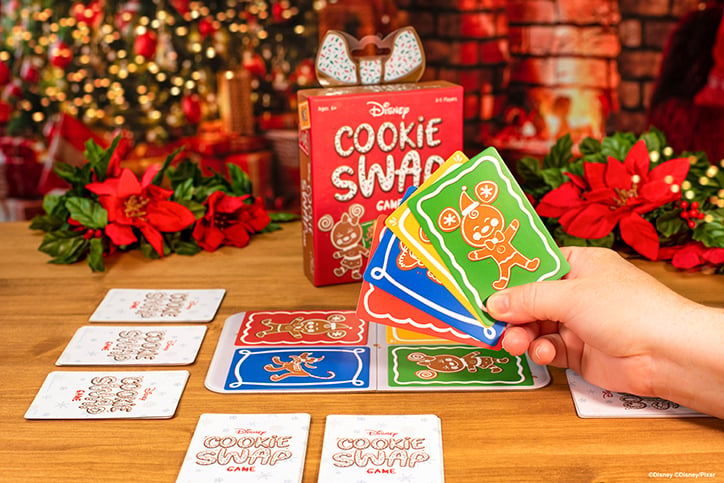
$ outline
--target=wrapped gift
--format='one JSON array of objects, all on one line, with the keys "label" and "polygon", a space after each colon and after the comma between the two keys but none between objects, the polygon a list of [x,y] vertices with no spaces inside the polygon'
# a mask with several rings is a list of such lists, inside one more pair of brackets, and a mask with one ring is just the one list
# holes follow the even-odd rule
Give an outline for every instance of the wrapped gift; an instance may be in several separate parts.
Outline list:
[{"label": "wrapped gift", "polygon": [[406,189],[420,184],[454,152],[462,149],[463,87],[447,82],[432,82],[310,89],[299,91],[299,128],[301,211],[303,226],[304,268],[307,276],[316,286],[359,281],[367,262],[372,223],[379,215],[391,213],[398,205]]},{"label": "wrapped gift", "polygon": [[255,151],[264,149],[266,142],[262,136],[233,134],[218,130],[198,132],[198,135],[184,139],[183,143],[189,151],[208,157],[223,157],[231,154]]},{"label": "wrapped gift", "polygon": [[7,124],[10,118],[11,110],[11,105],[1,100],[0,101],[0,133],[4,124]]},{"label": "wrapped gift", "polygon": [[275,209],[299,213],[300,184],[299,169],[298,130],[294,129],[277,129],[265,131],[265,137],[269,142],[273,155],[273,162],[274,204],[273,208]]},{"label": "wrapped gift", "polygon": [[0,197],[0,222],[23,221],[31,220],[34,217],[38,215],[42,215],[44,212],[42,204],[42,199],[21,199],[15,198],[1,199]]},{"label": "wrapped gift", "polygon": [[38,162],[38,156],[31,140],[13,137],[1,137],[0,142],[0,198],[39,198],[38,185],[44,166]]},{"label": "wrapped gift", "polygon": [[267,141],[263,136],[234,134],[223,131],[223,126],[217,123],[205,123],[196,136],[184,139],[183,143],[188,151],[196,155],[203,174],[209,175],[215,172],[228,177],[228,164],[234,164],[240,167],[249,177],[253,186],[253,195],[263,198],[267,206],[271,207],[274,196],[272,153],[266,149]]},{"label": "wrapped gift", "polygon": [[265,150],[246,153],[240,153],[229,156],[225,159],[225,164],[235,164],[248,174],[253,186],[252,194],[256,197],[261,197],[267,204],[273,198],[274,194],[272,179],[272,155],[271,151]]},{"label": "wrapped gift", "polygon": [[[138,177],[142,176],[151,165],[162,165],[168,157],[181,147],[180,142],[175,141],[162,144],[140,143],[134,146],[127,155],[122,158],[121,165],[123,168],[127,168],[134,172]],[[179,152],[174,158],[171,164],[176,166],[184,157],[184,152]]]},{"label": "wrapped gift", "polygon": [[55,174],[54,169],[56,162],[61,162],[78,167],[86,162],[84,154],[86,141],[92,140],[104,149],[111,144],[105,137],[95,132],[77,119],[67,114],[61,114],[54,121],[49,123],[45,134],[48,141],[48,153],[37,188],[40,193],[44,194],[54,189],[67,189],[67,184]]}]

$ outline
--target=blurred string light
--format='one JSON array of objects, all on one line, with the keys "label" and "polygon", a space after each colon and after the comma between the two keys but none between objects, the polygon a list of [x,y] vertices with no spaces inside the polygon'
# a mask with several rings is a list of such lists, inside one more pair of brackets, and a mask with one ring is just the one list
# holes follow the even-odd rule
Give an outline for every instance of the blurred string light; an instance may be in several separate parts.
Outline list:
[{"label": "blurred string light", "polygon": [[[313,56],[317,38],[314,11],[321,3],[317,1],[261,0],[242,1],[230,0],[213,8],[204,1],[165,0],[142,1],[84,0],[53,2],[52,9],[42,0],[19,0],[20,8],[13,12],[3,1],[0,20],[0,61],[11,66],[14,79],[22,69],[26,76],[12,94],[0,84],[0,95],[20,113],[19,119],[33,121],[23,129],[41,134],[44,123],[55,113],[64,112],[80,117],[91,127],[107,130],[123,127],[132,130],[141,141],[149,129],[162,127],[161,138],[171,137],[192,126],[179,121],[183,99],[196,94],[205,104],[205,113],[213,118],[216,107],[216,72],[243,65],[245,51],[255,53],[254,61],[267,63],[254,81],[254,88],[268,90],[254,96],[264,101],[262,108],[272,108],[274,95],[270,89],[272,74],[291,76],[296,63]],[[61,40],[69,47],[70,58],[66,66],[62,57],[50,59]],[[173,114],[173,131],[165,125],[166,114]],[[281,59],[282,53],[293,58]]]}]

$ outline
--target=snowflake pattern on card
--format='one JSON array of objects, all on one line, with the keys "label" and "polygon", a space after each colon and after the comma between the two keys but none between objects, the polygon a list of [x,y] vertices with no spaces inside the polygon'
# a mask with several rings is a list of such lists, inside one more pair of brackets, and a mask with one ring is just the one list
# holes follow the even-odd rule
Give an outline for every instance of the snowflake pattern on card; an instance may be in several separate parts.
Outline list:
[{"label": "snowflake pattern on card", "polygon": [[673,402],[660,398],[646,397],[625,393],[613,392],[594,385],[588,382],[569,368],[566,373],[576,411],[580,418],[650,418],[683,417],[699,417],[704,415]]},{"label": "snowflake pattern on card", "polygon": [[430,414],[407,414],[405,415],[328,415],[325,424],[325,431],[318,479],[318,483],[347,482],[363,483],[400,481],[420,483],[442,483],[444,479],[441,421],[437,416]]},{"label": "snowflake pattern on card", "polygon": [[177,479],[177,483],[208,481],[220,482],[231,481],[240,481],[301,482],[302,478],[311,415],[304,413],[291,413],[289,414],[204,414],[200,417]]},{"label": "snowflake pattern on card", "polygon": [[189,376],[189,371],[95,372],[72,372],[56,371],[49,374],[26,413],[25,419],[100,419],[133,418],[171,418],[175,412],[177,405]]}]

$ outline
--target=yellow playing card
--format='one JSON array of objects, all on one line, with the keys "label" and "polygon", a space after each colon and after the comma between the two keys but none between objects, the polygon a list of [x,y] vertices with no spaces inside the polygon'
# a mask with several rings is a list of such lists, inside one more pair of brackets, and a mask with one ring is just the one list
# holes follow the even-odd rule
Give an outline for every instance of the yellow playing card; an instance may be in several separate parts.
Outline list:
[{"label": "yellow playing card", "polygon": [[434,344],[438,345],[443,344],[455,344],[455,342],[423,333],[392,326],[385,326],[386,339],[388,344]]},{"label": "yellow playing card", "polygon": [[[397,209],[386,218],[385,224],[408,248],[421,261],[431,274],[435,276],[466,309],[483,325],[490,325],[490,321],[482,320],[464,295],[457,282],[452,276],[433,247],[427,239],[418,222],[409,209],[407,201],[403,201]],[[458,151],[453,154],[449,159],[428,178],[421,185],[418,189],[424,189],[441,177],[450,173],[461,166],[469,160],[463,153]]]}]

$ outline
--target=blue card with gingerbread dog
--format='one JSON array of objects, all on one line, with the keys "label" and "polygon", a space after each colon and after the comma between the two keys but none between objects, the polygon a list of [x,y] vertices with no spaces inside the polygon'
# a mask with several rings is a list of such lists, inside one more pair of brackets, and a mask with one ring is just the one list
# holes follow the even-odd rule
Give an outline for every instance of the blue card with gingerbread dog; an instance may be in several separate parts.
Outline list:
[{"label": "blue card with gingerbread dog", "polygon": [[352,311],[255,311],[235,314],[226,320],[204,385],[212,391],[226,393],[279,391],[288,392],[370,390],[376,388],[375,379],[369,373],[374,364],[376,355],[370,344],[368,323],[358,319]]},{"label": "blue card with gingerbread dog", "polygon": [[570,269],[568,263],[497,151],[491,147],[442,177],[429,186],[416,191],[408,201],[408,206],[445,265],[472,306],[487,325],[491,326],[496,323],[482,308],[489,295],[508,286],[560,278]]}]

